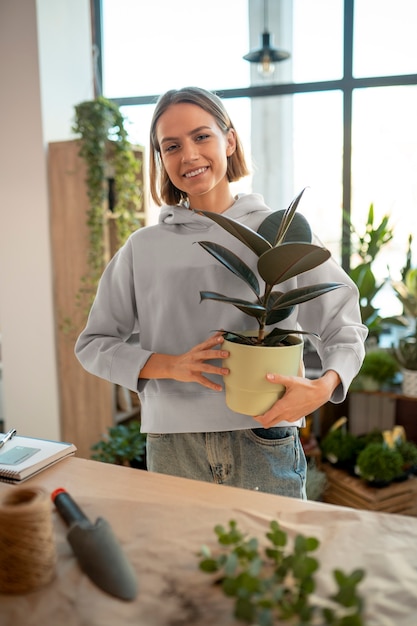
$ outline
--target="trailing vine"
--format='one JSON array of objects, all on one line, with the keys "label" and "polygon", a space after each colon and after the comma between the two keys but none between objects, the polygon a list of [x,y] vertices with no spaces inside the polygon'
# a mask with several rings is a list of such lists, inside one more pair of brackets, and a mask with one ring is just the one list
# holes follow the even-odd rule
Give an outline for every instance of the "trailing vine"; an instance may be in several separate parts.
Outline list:
[{"label": "trailing vine", "polygon": [[95,100],[82,102],[75,107],[75,122],[72,130],[81,136],[79,153],[87,165],[86,183],[90,207],[87,214],[87,222],[89,233],[89,243],[88,258],[89,274],[83,278],[79,300],[86,301],[88,309],[94,296],[99,279],[108,260],[106,256],[105,229],[108,218],[106,206],[108,195],[108,168],[111,163],[116,203],[113,212],[116,227],[117,247],[121,246],[132,232],[138,228],[141,224],[138,214],[143,204],[143,197],[139,179],[141,163],[135,155],[131,144],[128,140],[124,117],[116,104],[99,95]]}]

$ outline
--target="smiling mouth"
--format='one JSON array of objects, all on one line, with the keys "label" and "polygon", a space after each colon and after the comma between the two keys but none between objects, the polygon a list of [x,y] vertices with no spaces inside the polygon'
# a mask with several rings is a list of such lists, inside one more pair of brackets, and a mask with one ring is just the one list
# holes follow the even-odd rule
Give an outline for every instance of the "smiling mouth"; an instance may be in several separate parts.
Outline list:
[{"label": "smiling mouth", "polygon": [[199,168],[190,172],[185,173],[184,176],[186,178],[191,178],[203,173],[209,168],[207,167],[203,167]]}]

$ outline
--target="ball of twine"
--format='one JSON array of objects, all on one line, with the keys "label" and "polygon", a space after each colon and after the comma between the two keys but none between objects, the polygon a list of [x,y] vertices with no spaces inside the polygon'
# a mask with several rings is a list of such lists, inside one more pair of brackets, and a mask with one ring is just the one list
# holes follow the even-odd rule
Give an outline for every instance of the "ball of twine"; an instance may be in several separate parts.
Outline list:
[{"label": "ball of twine", "polygon": [[29,488],[15,487],[0,499],[0,592],[13,594],[26,593],[49,583],[55,575],[56,555],[56,548],[54,539],[50,497],[42,488]]}]

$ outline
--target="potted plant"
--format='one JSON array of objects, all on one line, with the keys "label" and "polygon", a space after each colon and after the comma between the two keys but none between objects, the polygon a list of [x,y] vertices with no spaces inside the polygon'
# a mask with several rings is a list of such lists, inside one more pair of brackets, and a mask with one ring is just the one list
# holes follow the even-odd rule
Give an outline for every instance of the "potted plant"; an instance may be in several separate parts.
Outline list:
[{"label": "potted plant", "polygon": [[363,322],[369,328],[369,338],[374,337],[377,342],[385,321],[379,314],[379,310],[374,305],[374,300],[385,284],[387,280],[378,281],[372,267],[376,256],[386,244],[393,240],[393,227],[389,224],[390,216],[385,214],[379,223],[375,223],[374,205],[370,204],[364,230],[360,232],[352,223],[347,215],[350,227],[353,250],[352,259],[352,266],[348,274],[359,288],[361,317]]},{"label": "potted plant", "polygon": [[403,471],[409,474],[417,472],[417,446],[414,442],[407,440],[400,440],[396,445],[397,449],[400,453],[402,457],[403,461]]},{"label": "potted plant", "polygon": [[323,457],[331,463],[344,469],[352,471],[355,465],[359,445],[356,437],[344,428],[336,427],[338,428],[331,428],[322,440],[320,446],[322,451]]},{"label": "potted plant", "polygon": [[351,390],[354,391],[360,390],[371,391],[375,391],[379,390],[386,385],[394,384],[396,376],[400,370],[398,362],[391,350],[380,348],[367,350],[360,371],[352,383]]},{"label": "potted plant", "polygon": [[[270,214],[255,231],[224,215],[205,211],[199,211],[242,242],[257,258],[257,271],[263,283],[263,289],[254,270],[230,250],[214,242],[202,241],[197,242],[228,270],[243,281],[254,294],[254,301],[239,299],[210,291],[200,291],[201,301],[212,300],[230,304],[255,320],[258,325],[257,330],[247,332],[236,329],[223,330],[224,338],[224,349],[229,351],[230,357],[224,360],[224,366],[229,368],[230,374],[225,378],[226,402],[230,409],[248,415],[255,415],[266,412],[284,392],[282,385],[272,388],[265,379],[266,372],[273,370],[286,375],[296,375],[300,372],[303,344],[299,334],[307,334],[297,329],[291,330],[276,326],[292,314],[293,307],[346,285],[339,283],[322,283],[283,292],[275,288],[284,282],[320,265],[330,257],[330,252],[323,247],[311,243],[312,236],[311,229],[306,219],[296,211],[304,190],[291,203],[286,211],[277,211]],[[269,325],[274,325],[273,330],[266,330]]]},{"label": "potted plant", "polygon": [[384,442],[379,443],[375,442],[367,445],[359,454],[357,460],[357,469],[360,476],[370,484],[377,487],[386,486],[403,473],[403,459],[400,453],[396,447],[390,447]]},{"label": "potted plant", "polygon": [[[75,118],[72,130],[80,136],[79,154],[86,164],[86,185],[90,205],[87,217],[89,232],[89,246],[88,255],[89,275],[84,277],[79,299],[86,300],[87,312],[95,293],[98,281],[108,260],[107,256],[108,248],[113,248],[112,254],[122,245],[133,231],[143,224],[143,191],[139,174],[142,166],[141,158],[135,153],[134,146],[129,142],[125,118],[116,104],[101,95],[93,100],[82,102],[75,106]],[[114,241],[109,247],[106,242],[108,224],[111,229]]]},{"label": "potted plant", "polygon": [[93,452],[91,456],[93,460],[138,468],[139,469],[146,469],[146,434],[142,433],[140,429],[140,423],[137,421],[132,421],[125,424],[119,424],[109,428],[103,439],[97,442],[90,447]]},{"label": "potted plant", "polygon": [[405,395],[413,396],[417,396],[417,268],[409,268],[406,272],[403,281],[393,281],[392,285],[396,294],[403,306],[405,318],[411,330],[410,334],[399,339],[395,354],[398,361],[402,368],[403,377],[402,390]]}]

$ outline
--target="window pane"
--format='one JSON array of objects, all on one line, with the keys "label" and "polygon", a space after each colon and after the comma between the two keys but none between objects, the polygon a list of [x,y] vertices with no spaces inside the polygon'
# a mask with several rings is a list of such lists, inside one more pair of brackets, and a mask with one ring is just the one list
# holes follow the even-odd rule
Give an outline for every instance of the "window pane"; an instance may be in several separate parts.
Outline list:
[{"label": "window pane", "polygon": [[314,231],[322,241],[332,252],[336,259],[340,262],[341,258],[342,188],[342,155],[343,151],[342,120],[342,93],[338,92],[321,92],[309,94],[301,94],[294,96],[294,186],[296,190],[308,186],[305,203],[300,208],[310,222]]},{"label": "window pane", "polygon": [[113,0],[103,0],[103,93],[109,98],[136,96],[162,93],[171,88],[177,88],[188,85],[196,85],[210,89],[231,88],[249,84],[249,64],[241,58],[249,49],[247,0],[210,0],[209,4],[200,0]]},{"label": "window pane", "polygon": [[417,73],[417,39],[416,35],[417,13],[417,2],[413,0],[364,0],[355,2],[354,29],[354,62],[353,69],[355,77],[397,75]]},{"label": "window pane", "polygon": [[[417,108],[417,87],[411,86],[356,90],[353,95],[352,176],[352,222],[358,230],[365,223],[370,204],[373,202],[376,220],[380,220],[383,215],[389,214],[394,228],[394,240],[384,248],[384,253],[375,263],[375,271],[381,278],[390,274],[395,278],[399,278],[399,271],[405,264],[408,235],[414,232],[414,247],[417,243],[417,126],[414,121]],[[414,265],[417,265],[417,250],[414,249]]]},{"label": "window pane", "polygon": [[343,63],[342,59],[343,47],[343,0],[291,0],[293,5],[293,78],[295,82],[305,82],[341,79],[343,71]]},{"label": "window pane", "polygon": [[253,100],[252,129],[252,145],[254,166],[253,187],[254,191],[263,194],[266,202],[273,209],[286,208],[294,196],[305,187],[308,187],[300,205],[300,211],[309,221],[314,231],[340,262],[340,241],[342,218],[341,200],[342,196],[342,97],[340,92],[319,92],[293,96],[258,98]]}]

